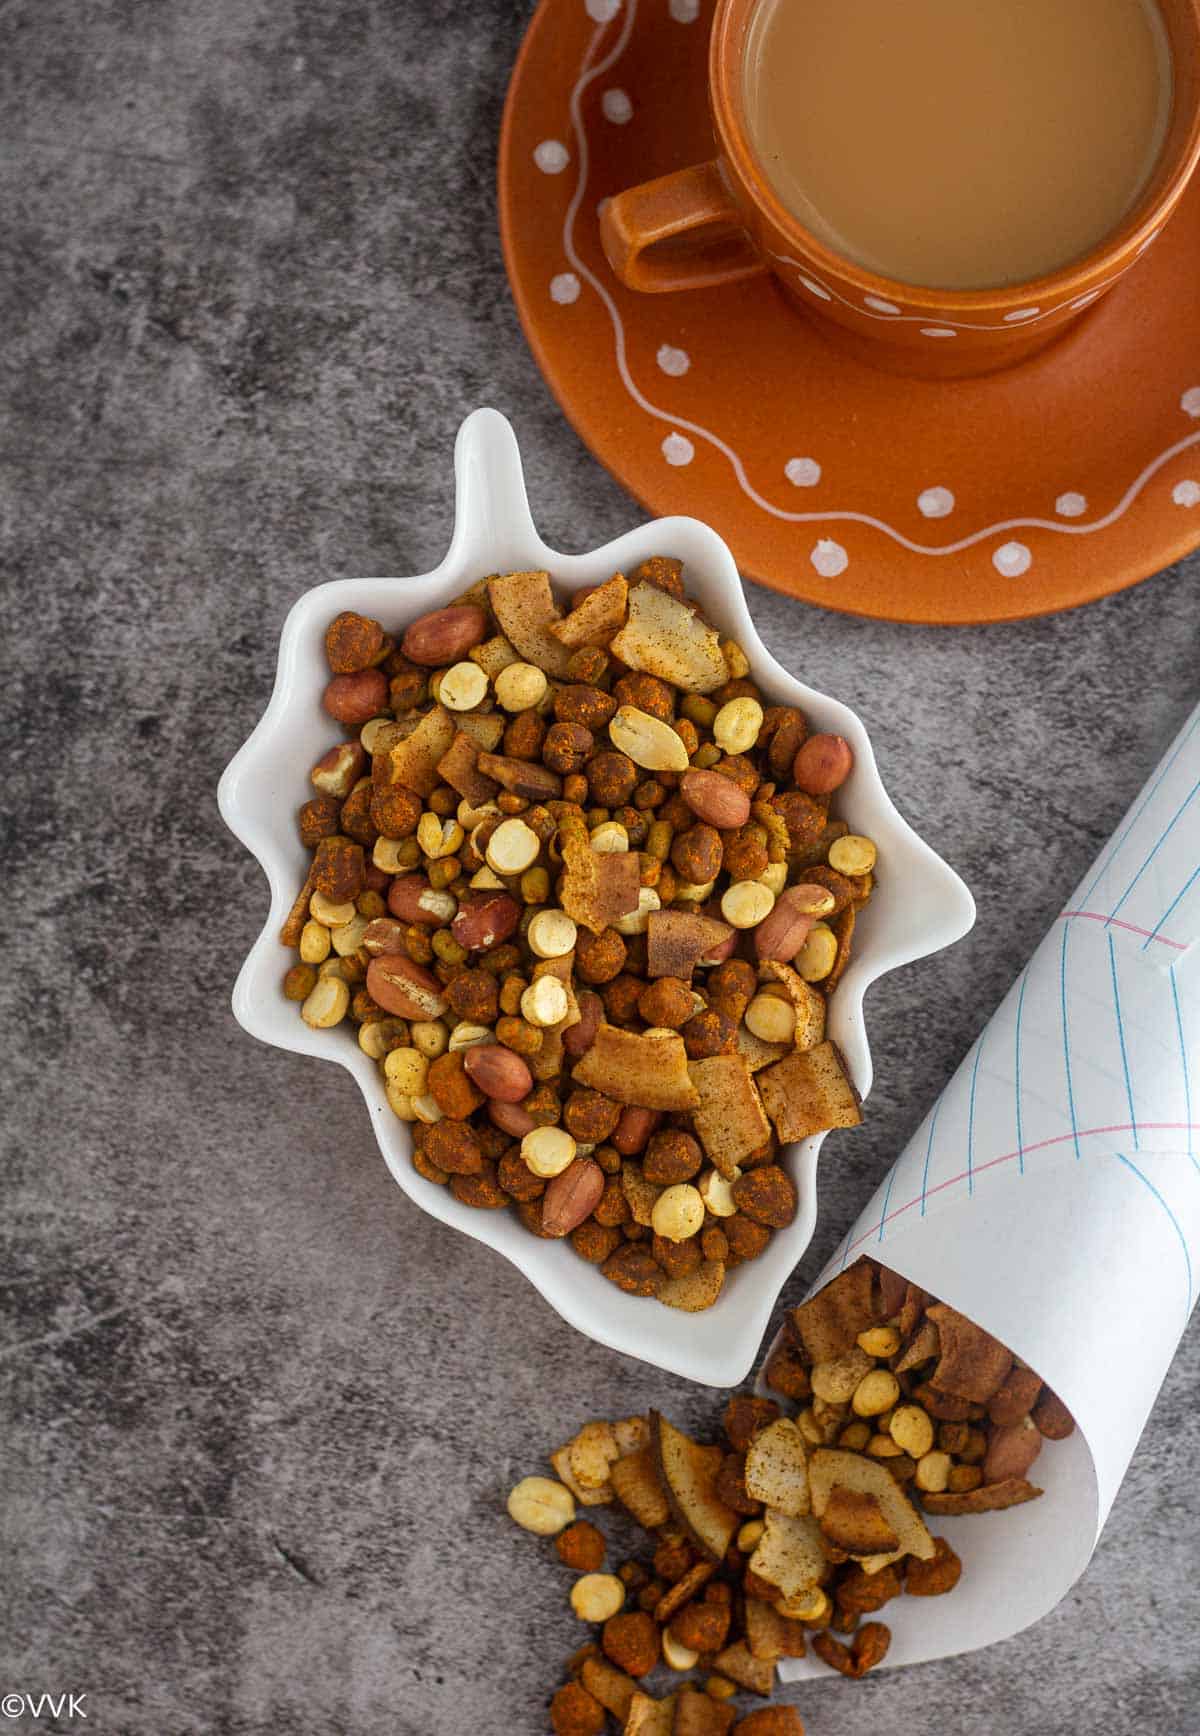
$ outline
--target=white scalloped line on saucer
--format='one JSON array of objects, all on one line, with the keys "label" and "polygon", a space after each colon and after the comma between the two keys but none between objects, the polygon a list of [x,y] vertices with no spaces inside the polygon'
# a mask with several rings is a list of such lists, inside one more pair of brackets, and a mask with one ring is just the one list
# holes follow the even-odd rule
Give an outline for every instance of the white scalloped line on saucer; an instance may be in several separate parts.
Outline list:
[{"label": "white scalloped line on saucer", "polygon": [[[585,264],[575,245],[574,226],[586,192],[590,165],[590,145],[582,114],[582,99],[589,86],[609,73],[625,53],[636,21],[639,0],[624,0],[623,24],[608,54],[592,65],[605,25],[621,10],[622,0],[584,0],[589,16],[598,20],[569,99],[571,123],[577,147],[578,177],[563,220],[563,250],[572,269],[551,279],[551,298],[566,305],[577,300],[581,281],[593,289],[608,314],[613,333],[615,366],[626,392],[645,414],[669,427],[660,447],[665,461],[678,468],[693,462],[696,440],[702,440],[725,457],[744,496],[777,521],[799,525],[853,523],[873,529],[909,552],[934,558],[958,554],[1013,532],[1039,530],[1062,535],[1091,535],[1111,527],[1122,518],[1150,481],[1178,456],[1200,444],[1200,429],[1176,441],[1143,468],[1109,512],[1094,520],[1079,522],[1078,503],[1087,499],[1075,493],[1059,496],[1056,519],[1033,516],[1005,520],[941,545],[922,544],[878,516],[855,510],[796,511],[782,508],[762,495],[750,480],[739,453],[715,431],[655,404],[639,387],[629,367],[624,320],[609,287]],[[1034,563],[1028,544],[1010,537],[992,550],[992,564],[1005,578],[1021,577]],[[822,576],[837,577],[849,567],[850,555],[841,542],[822,536],[810,553],[811,564]],[[784,476],[795,487],[816,486],[822,468],[812,459],[788,459],[781,465]],[[1200,386],[1185,388],[1178,403],[1184,415],[1200,421]],[[692,23],[699,10],[694,0],[670,0],[671,16]],[[807,274],[799,280],[818,299],[833,300],[837,294]],[[1199,485],[1184,483],[1176,486],[1175,504],[1192,506],[1191,488]],[[893,320],[929,317],[860,309],[870,317]],[[1057,309],[1016,310],[1028,323]],[[924,328],[930,337],[954,335],[948,325]],[[1078,308],[1098,298],[1101,289],[1071,305]],[[660,371],[664,351],[674,352],[674,345],[659,346]]]}]

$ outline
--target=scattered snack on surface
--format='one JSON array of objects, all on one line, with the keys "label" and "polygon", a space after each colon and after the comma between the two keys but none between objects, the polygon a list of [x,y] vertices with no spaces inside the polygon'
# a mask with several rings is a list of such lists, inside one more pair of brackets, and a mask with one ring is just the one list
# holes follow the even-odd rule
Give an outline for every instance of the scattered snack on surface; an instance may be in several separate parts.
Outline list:
[{"label": "scattered snack on surface", "polygon": [[[885,1658],[892,1634],[878,1613],[899,1595],[929,1599],[954,1591],[963,1564],[945,1539],[930,1534],[925,1516],[996,1511],[1041,1495],[1026,1478],[1044,1439],[1066,1439],[1075,1424],[1057,1396],[989,1334],[896,1274],[865,1258],[843,1272],[788,1317],[786,1335],[767,1363],[766,1383],[801,1409],[792,1417],[775,1398],[736,1393],[726,1403],[719,1446],[695,1441],[660,1414],[587,1424],[549,1459],[561,1482],[554,1498],[542,1477],[525,1478],[510,1495],[509,1512],[524,1528],[554,1536],[558,1558],[578,1574],[567,1594],[574,1615],[597,1624],[596,1637],[569,1660],[569,1681],[550,1702],[551,1726],[560,1736],[617,1729],[628,1736],[803,1736],[804,1724],[791,1706],[769,1706],[739,1717],[733,1702],[740,1693],[770,1697],[779,1660],[811,1652],[838,1673],[857,1680]],[[622,1507],[649,1535],[644,1555],[601,1572],[607,1548],[596,1524],[573,1520],[576,1503]]]},{"label": "scattered snack on surface", "polygon": [[344,612],[327,629],[325,711],[347,734],[318,760],[297,824],[312,866],[280,935],[299,954],[282,987],[314,1030],[352,1022],[361,1048],[382,1069],[390,1109],[412,1127],[414,1168],[477,1210],[511,1208],[535,1236],[565,1239],[619,1289],[691,1312],[713,1305],[731,1268],[754,1258],[797,1213],[796,1189],[779,1151],[793,1140],[861,1121],[858,1096],[826,1028],[826,1006],[849,961],[855,924],[874,887],[877,848],[829,810],[854,766],[844,739],[812,732],[799,709],[767,704],[738,645],[722,638],[684,594],[681,562],[662,555],[558,603],[547,572],[499,574],[391,635],[380,622]]}]

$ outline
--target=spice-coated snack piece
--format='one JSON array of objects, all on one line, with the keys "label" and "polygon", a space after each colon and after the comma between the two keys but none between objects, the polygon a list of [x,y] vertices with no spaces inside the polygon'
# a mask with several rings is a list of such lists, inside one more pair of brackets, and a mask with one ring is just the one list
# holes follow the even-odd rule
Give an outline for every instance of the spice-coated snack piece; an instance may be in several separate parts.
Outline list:
[{"label": "spice-coated snack piece", "polygon": [[[414,1128],[413,1163],[421,1177],[478,1210],[508,1207],[533,1235],[565,1241],[618,1288],[686,1312],[712,1308],[734,1268],[757,1257],[797,1210],[785,1145],[799,1135],[859,1119],[853,1088],[824,1036],[829,984],[848,956],[851,917],[873,890],[877,848],[829,810],[841,748],[792,707],[768,705],[747,656],[688,599],[682,563],[665,554],[582,592],[559,592],[546,571],[491,574],[452,604],[405,623],[344,613],[329,624],[325,642],[331,678],[321,701],[341,733],[311,768],[298,830],[313,863],[280,937],[299,952],[281,987],[314,1030],[354,1023],[361,1049],[382,1067],[389,1109]],[[445,1121],[466,1134],[426,1140]]]}]

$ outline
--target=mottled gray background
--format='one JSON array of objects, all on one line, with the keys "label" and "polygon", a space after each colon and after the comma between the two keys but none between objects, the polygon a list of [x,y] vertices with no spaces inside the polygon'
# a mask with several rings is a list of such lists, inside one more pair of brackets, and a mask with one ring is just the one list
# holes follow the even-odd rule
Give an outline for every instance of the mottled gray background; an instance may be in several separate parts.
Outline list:
[{"label": "mottled gray background", "polygon": [[[533,1736],[577,1631],[554,1557],[503,1517],[503,1492],[582,1418],[660,1403],[682,1419],[706,1413],[706,1395],[588,1344],[556,1319],[506,1263],[420,1216],[389,1179],[348,1076],[253,1044],[231,1020],[228,989],[265,910],[264,881],[217,821],[214,785],[265,703],[282,615],[301,590],[330,575],[420,571],[441,558],[451,521],[451,440],[464,412],[490,401],[515,420],[543,532],[567,549],[607,540],[638,515],[566,426],[529,357],[510,303],[495,231],[492,172],[504,86],[529,8],[523,0],[10,0],[3,10],[3,414],[5,707],[17,749],[6,775],[6,1246],[0,1689],[84,1690],[92,1730]],[[900,806],[975,888],[981,920],[964,945],[880,984],[868,1003],[879,1073],[865,1129],[827,1142],[819,1236],[787,1293],[794,1300],[942,1084],[1196,697],[1196,559],[1123,596],[1063,618],[1008,628],[942,632],[847,621],[754,591],[761,631],[783,659],[862,710]],[[809,1734],[1183,1736],[1200,1728],[1196,1333],[1177,1360],[1091,1569],[1063,1606],[1027,1636],[958,1662],[801,1692]]]}]

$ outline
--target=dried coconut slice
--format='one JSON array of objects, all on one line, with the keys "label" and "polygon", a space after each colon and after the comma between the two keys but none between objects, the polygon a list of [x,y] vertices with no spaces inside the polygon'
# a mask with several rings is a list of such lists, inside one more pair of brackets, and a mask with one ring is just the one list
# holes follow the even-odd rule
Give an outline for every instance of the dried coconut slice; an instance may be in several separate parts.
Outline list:
[{"label": "dried coconut slice", "polygon": [[693,1110],[699,1102],[698,1093],[690,1078],[684,1040],[674,1032],[635,1034],[602,1022],[591,1047],[574,1066],[573,1081],[599,1091],[622,1103],[657,1110]]},{"label": "dried coconut slice", "polygon": [[582,840],[571,839],[562,846],[564,873],[559,898],[561,909],[578,924],[597,934],[638,909],[640,896],[640,857],[634,852],[599,852]]},{"label": "dried coconut slice", "polygon": [[501,712],[487,713],[463,713],[457,717],[458,728],[476,742],[481,752],[492,753],[500,742],[505,728],[505,718]]},{"label": "dried coconut slice", "polygon": [[422,717],[411,733],[388,750],[385,766],[386,774],[382,781],[389,785],[399,784],[421,797],[429,797],[440,781],[439,764],[451,747],[458,728],[446,710],[439,705]]},{"label": "dried coconut slice", "polygon": [[743,1055],[735,1053],[712,1056],[690,1063],[689,1072],[699,1100],[693,1115],[694,1130],[715,1168],[730,1181],[736,1179],[738,1165],[770,1138],[771,1129],[750,1068]]},{"label": "dried coconut slice", "polygon": [[641,583],[628,592],[628,622],[611,642],[611,651],[632,669],[648,672],[688,692],[709,693],[729,680],[718,634],[685,605],[650,583]]},{"label": "dried coconut slice", "polygon": [[816,1363],[832,1361],[853,1349],[859,1334],[876,1323],[873,1296],[873,1269],[867,1260],[861,1258],[793,1311],[790,1324],[810,1361]]},{"label": "dried coconut slice", "polygon": [[581,1669],[582,1685],[604,1708],[624,1723],[632,1702],[639,1691],[635,1680],[602,1657],[585,1657]]},{"label": "dried coconut slice", "polygon": [[754,1658],[745,1641],[739,1640],[734,1644],[726,1647],[714,1659],[715,1670],[760,1697],[769,1697],[773,1692],[775,1673],[774,1660]]},{"label": "dried coconut slice", "polygon": [[436,768],[439,777],[475,808],[493,800],[500,786],[477,770],[480,744],[461,728],[456,733],[450,748],[442,757]]},{"label": "dried coconut slice", "polygon": [[744,1477],[747,1493],[768,1507],[789,1517],[804,1517],[812,1511],[808,1479],[808,1448],[800,1429],[792,1419],[784,1417],[776,1420],[756,1435],[747,1450]]},{"label": "dried coconut slice", "polygon": [[791,1516],[768,1509],[764,1522],[765,1529],[749,1562],[750,1570],[758,1577],[778,1587],[785,1600],[791,1600],[818,1584],[826,1571],[828,1564],[818,1523],[812,1516]]},{"label": "dried coconut slice", "polygon": [[523,659],[542,669],[547,675],[567,679],[571,651],[550,633],[550,627],[562,618],[553,596],[549,575],[546,571],[524,571],[491,578],[486,582],[492,610],[504,634]]},{"label": "dried coconut slice", "polygon": [[614,1495],[610,1483],[594,1489],[585,1489],[578,1482],[570,1467],[570,1450],[573,1443],[568,1442],[549,1455],[549,1459],[560,1481],[565,1485],[580,1504],[586,1506],[597,1506],[611,1503]]},{"label": "dried coconut slice", "polygon": [[966,1317],[944,1303],[934,1303],[927,1308],[925,1316],[936,1324],[939,1335],[940,1356],[931,1378],[938,1390],[974,1403],[986,1404],[1003,1385],[1013,1365],[1012,1355],[1005,1346]]},{"label": "dried coconut slice", "polygon": [[645,1529],[653,1531],[669,1522],[670,1506],[658,1472],[653,1447],[647,1445],[618,1459],[611,1467],[610,1475],[613,1491],[620,1502]]},{"label": "dried coconut slice", "polygon": [[548,630],[561,645],[574,649],[586,646],[605,647],[624,624],[627,612],[628,584],[619,572],[595,590],[579,605],[561,619],[551,624]]},{"label": "dried coconut slice", "polygon": [[1002,1510],[1040,1497],[1044,1491],[1023,1478],[1010,1478],[998,1483],[982,1486],[971,1491],[958,1493],[927,1493],[922,1496],[922,1504],[927,1511],[936,1515],[955,1516]]},{"label": "dried coconut slice", "polygon": [[676,1428],[658,1412],[651,1410],[650,1419],[660,1476],[673,1512],[696,1547],[710,1562],[719,1563],[723,1560],[740,1522],[738,1514],[721,1500],[715,1490],[716,1468],[711,1453]]},{"label": "dried coconut slice", "polygon": [[774,981],[783,986],[795,1012],[795,1024],[793,1048],[798,1051],[812,1050],[824,1041],[826,1029],[826,1001],[824,996],[802,979],[796,971],[789,966],[775,961],[765,961],[759,965],[760,981]]},{"label": "dried coconut slice", "polygon": [[832,1128],[860,1125],[862,1118],[858,1095],[832,1042],[822,1042],[812,1049],[794,1052],[757,1075],[757,1083],[767,1112],[782,1143],[790,1143]]},{"label": "dried coconut slice", "polygon": [[873,1573],[907,1553],[926,1560],[934,1554],[934,1543],[924,1523],[882,1461],[842,1449],[817,1448],[809,1460],[809,1479],[814,1514],[819,1521],[823,1519],[835,1488],[875,1497],[886,1522],[898,1540],[896,1548],[855,1555],[866,1572]]},{"label": "dried coconut slice", "polygon": [[787,1045],[766,1042],[758,1037],[743,1023],[737,1031],[737,1051],[746,1061],[752,1073],[756,1073],[782,1059],[791,1051]]},{"label": "dried coconut slice", "polygon": [[658,1701],[639,1690],[634,1694],[625,1723],[623,1736],[671,1736],[673,1728],[677,1695],[672,1694],[666,1700]]},{"label": "dried coconut slice", "polygon": [[831,1543],[857,1557],[897,1550],[900,1536],[886,1518],[877,1495],[836,1485],[828,1494],[820,1521],[822,1533]]},{"label": "dried coconut slice", "polygon": [[728,939],[734,930],[727,924],[702,914],[671,910],[651,912],[647,924],[647,975],[651,978],[674,976],[688,983],[696,966],[718,946]]}]

